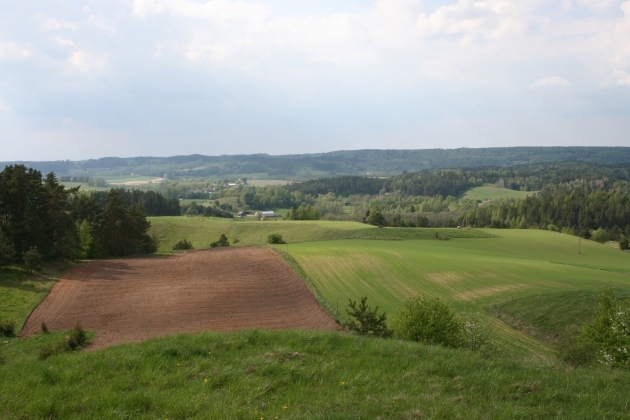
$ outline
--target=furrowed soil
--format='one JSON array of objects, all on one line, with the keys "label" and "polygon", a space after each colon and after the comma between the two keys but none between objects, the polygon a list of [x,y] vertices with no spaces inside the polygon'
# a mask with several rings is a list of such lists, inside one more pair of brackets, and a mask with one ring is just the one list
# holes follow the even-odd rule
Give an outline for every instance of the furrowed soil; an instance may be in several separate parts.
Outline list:
[{"label": "furrowed soil", "polygon": [[83,328],[98,332],[90,348],[97,349],[120,343],[136,342],[153,337],[184,332],[216,331],[225,332],[254,328],[273,330],[302,329],[334,330],[338,328],[334,320],[320,307],[313,294],[292,269],[270,250],[261,248],[240,247],[192,251],[162,257],[97,261],[87,263],[68,273],[57,282],[50,293],[31,315],[23,328],[22,335],[28,336],[40,333],[42,321],[52,330],[67,330],[80,323]]}]

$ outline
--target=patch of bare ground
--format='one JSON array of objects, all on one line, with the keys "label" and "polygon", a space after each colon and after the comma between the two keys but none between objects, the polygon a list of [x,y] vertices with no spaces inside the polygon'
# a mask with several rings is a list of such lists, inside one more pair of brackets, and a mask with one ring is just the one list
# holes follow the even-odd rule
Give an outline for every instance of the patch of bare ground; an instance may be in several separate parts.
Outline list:
[{"label": "patch of bare ground", "polygon": [[161,257],[96,261],[85,264],[70,272],[57,282],[47,297],[30,316],[22,332],[26,336],[38,334],[42,321],[51,329],[71,329],[79,322],[84,328],[98,332],[91,348],[100,348],[119,343],[136,342],[153,337],[184,332],[216,331],[225,332],[254,328],[273,330],[296,329],[315,329],[334,330],[338,328],[334,320],[320,307],[313,294],[292,269],[271,250],[260,248],[239,247],[194,251]]}]

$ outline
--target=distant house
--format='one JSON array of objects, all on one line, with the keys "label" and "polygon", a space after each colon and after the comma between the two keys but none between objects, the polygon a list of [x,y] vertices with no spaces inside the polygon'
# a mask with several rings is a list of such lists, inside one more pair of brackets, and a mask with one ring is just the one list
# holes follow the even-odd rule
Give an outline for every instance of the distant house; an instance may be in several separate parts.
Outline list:
[{"label": "distant house", "polygon": [[267,218],[276,217],[275,213],[272,211],[259,211],[255,213],[255,217],[259,219],[263,219]]}]

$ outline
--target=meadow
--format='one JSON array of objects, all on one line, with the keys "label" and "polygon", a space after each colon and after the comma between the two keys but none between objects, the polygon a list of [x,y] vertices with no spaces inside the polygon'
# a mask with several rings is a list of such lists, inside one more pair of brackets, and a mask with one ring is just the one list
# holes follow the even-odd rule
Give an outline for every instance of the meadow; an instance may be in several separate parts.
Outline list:
[{"label": "meadow", "polygon": [[523,198],[527,196],[535,194],[537,192],[527,191],[518,191],[505,188],[501,188],[491,185],[483,185],[485,186],[475,187],[465,192],[460,198],[464,198],[476,201],[482,201],[486,199],[494,200],[501,199],[508,199],[512,198],[514,199]]},{"label": "meadow", "polygon": [[238,219],[169,216],[171,217],[149,217],[148,220],[152,223],[150,234],[156,234],[160,242],[159,252],[166,253],[172,252],[172,246],[179,240],[188,239],[196,249],[207,248],[223,233],[227,235],[231,243],[238,239],[238,245],[257,246],[267,246],[267,236],[273,233],[280,233],[285,241],[289,243],[307,242],[344,239],[380,239],[393,240],[416,239],[433,239],[437,235],[443,238],[467,238],[492,237],[490,233],[479,230],[469,229],[424,229],[402,228],[381,228],[354,222],[324,221],[285,221],[279,218],[262,221],[258,221],[251,217]]}]

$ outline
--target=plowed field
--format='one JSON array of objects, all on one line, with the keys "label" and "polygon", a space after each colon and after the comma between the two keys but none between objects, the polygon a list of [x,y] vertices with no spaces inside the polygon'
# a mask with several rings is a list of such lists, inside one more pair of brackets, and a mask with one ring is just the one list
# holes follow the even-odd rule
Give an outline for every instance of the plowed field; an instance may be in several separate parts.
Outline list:
[{"label": "plowed field", "polygon": [[155,258],[107,260],[87,263],[69,273],[56,283],[50,293],[31,315],[24,326],[23,335],[33,335],[40,331],[41,322],[45,322],[49,329],[71,329],[79,322],[84,328],[98,332],[91,348],[101,348],[114,344],[139,341],[152,337],[182,332],[217,331],[226,332],[249,328],[277,330],[284,329],[337,329],[336,323],[319,305],[310,290],[288,265],[269,249],[240,247],[196,251]]}]

